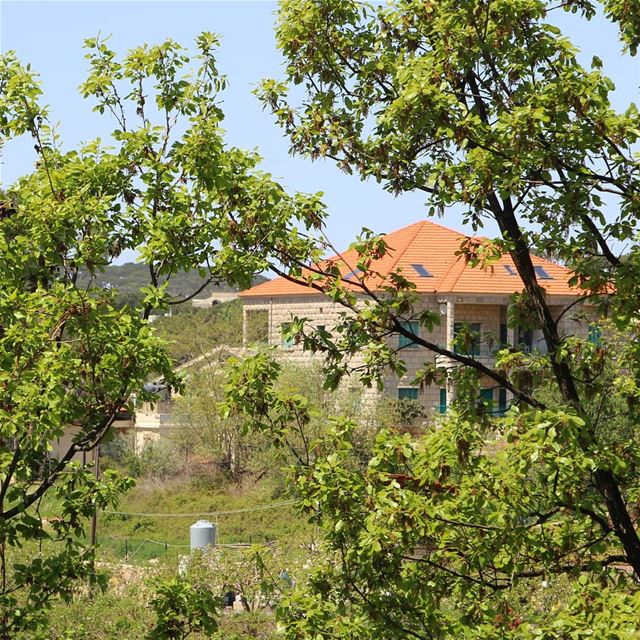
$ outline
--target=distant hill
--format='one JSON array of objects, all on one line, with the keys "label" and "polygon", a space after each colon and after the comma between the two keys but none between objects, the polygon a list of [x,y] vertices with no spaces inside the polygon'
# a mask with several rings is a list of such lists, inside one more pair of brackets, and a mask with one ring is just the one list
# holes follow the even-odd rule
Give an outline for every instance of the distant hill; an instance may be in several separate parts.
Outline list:
[{"label": "distant hill", "polygon": [[[112,287],[118,290],[118,300],[123,304],[136,304],[140,299],[140,289],[149,284],[149,271],[147,265],[132,262],[121,265],[109,265],[97,278],[97,285],[103,287]],[[171,277],[168,290],[172,297],[187,297],[202,286],[206,279],[199,275],[196,270],[188,272],[181,272]],[[220,291],[236,291],[238,287],[232,287],[223,282],[211,282],[195,297],[198,299],[207,298]],[[263,276],[257,276],[253,281],[254,286],[268,279]],[[80,284],[88,282],[88,276],[81,273],[79,279]]]}]

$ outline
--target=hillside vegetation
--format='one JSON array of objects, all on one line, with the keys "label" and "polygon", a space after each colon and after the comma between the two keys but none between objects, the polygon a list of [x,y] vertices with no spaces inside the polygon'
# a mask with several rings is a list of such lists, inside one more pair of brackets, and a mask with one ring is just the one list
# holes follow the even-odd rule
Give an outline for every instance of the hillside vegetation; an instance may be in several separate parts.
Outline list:
[{"label": "hillside vegetation", "polygon": [[[151,558],[166,558],[171,561],[181,554],[188,553],[190,526],[199,519],[207,519],[216,522],[220,544],[300,543],[311,531],[287,498],[281,494],[277,483],[268,478],[260,483],[248,482],[243,486],[222,481],[216,486],[203,477],[190,478],[182,476],[166,480],[142,479],[136,488],[126,495],[118,509],[122,514],[101,513],[98,538],[103,559],[141,564]],[[188,514],[178,517],[157,516],[152,514]],[[203,515],[221,512],[237,512],[218,515]]]},{"label": "hillside vegetation", "polygon": [[[117,296],[120,304],[138,305],[142,300],[141,289],[149,284],[149,270],[146,264],[128,262],[121,265],[107,265],[101,273],[95,279],[93,284],[105,288],[112,288],[117,290]],[[172,276],[169,282],[168,291],[172,298],[180,299],[188,297],[205,285],[207,278],[204,271],[191,270],[189,271],[182,271]],[[194,299],[204,299],[209,297],[217,291],[234,291],[238,289],[223,282],[215,281],[208,284],[196,295]],[[88,272],[80,271],[78,280],[79,286],[85,286],[90,282]],[[257,275],[252,284],[259,284],[267,278]],[[190,300],[187,305],[191,306]]]},{"label": "hillside vegetation", "polygon": [[185,307],[183,311],[178,314],[170,316],[162,316],[154,321],[153,328],[163,340],[170,355],[176,364],[180,364],[208,353],[217,346],[223,345],[231,347],[240,347],[242,343],[242,309],[240,301],[236,300],[226,303],[222,303],[211,308],[201,308]]}]

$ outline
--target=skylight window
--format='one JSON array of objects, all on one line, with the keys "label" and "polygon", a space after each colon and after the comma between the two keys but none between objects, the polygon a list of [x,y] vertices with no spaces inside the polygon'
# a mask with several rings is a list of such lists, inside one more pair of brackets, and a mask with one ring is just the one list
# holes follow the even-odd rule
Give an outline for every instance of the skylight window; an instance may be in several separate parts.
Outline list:
[{"label": "skylight window", "polygon": [[411,264],[412,267],[420,277],[433,277],[433,275],[428,271],[424,265],[420,264]]},{"label": "skylight window", "polygon": [[534,268],[536,275],[539,279],[553,279],[542,266],[534,266]]},{"label": "skylight window", "polygon": [[350,280],[354,279],[356,278],[363,273],[360,269],[356,269],[351,271],[343,277],[345,278],[343,279]]},{"label": "skylight window", "polygon": [[513,276],[517,275],[516,274],[516,272],[513,266],[509,265],[503,265],[504,268],[508,274],[508,275]]}]

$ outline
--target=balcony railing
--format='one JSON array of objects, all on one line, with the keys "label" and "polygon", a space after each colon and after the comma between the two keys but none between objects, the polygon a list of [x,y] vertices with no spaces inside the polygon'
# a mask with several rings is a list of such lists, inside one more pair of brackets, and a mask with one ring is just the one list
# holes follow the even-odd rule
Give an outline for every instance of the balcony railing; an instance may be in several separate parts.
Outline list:
[{"label": "balcony railing", "polygon": [[[460,355],[476,360],[487,367],[492,368],[495,366],[495,352],[499,349],[488,350],[490,349],[480,349],[479,351],[467,353],[460,353]],[[436,354],[435,363],[437,367],[447,369],[452,368],[460,364],[459,362],[454,359],[444,355]]]}]

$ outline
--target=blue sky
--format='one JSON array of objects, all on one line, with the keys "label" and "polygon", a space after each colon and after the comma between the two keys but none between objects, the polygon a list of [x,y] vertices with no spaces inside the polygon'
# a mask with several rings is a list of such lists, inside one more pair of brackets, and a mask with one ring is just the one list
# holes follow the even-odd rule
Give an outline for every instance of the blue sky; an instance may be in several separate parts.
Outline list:
[{"label": "blue sky", "polygon": [[[289,157],[288,144],[268,112],[264,112],[251,92],[260,78],[280,76],[282,61],[275,47],[273,28],[276,2],[215,1],[185,2],[101,2],[95,1],[43,2],[0,0],[0,47],[2,51],[14,49],[23,62],[28,62],[40,73],[46,102],[51,107],[52,119],[61,123],[59,129],[66,148],[99,136],[106,138],[113,127],[106,118],[91,112],[91,104],[80,97],[77,90],[86,70],[82,47],[83,38],[112,34],[110,45],[119,52],[143,43],[154,43],[169,37],[188,47],[200,31],[207,30],[220,34],[222,43],[218,58],[221,71],[229,76],[230,86],[223,97],[229,143],[246,148],[258,148],[264,159],[264,166],[290,190],[322,191],[330,212],[327,234],[339,248],[348,245],[363,225],[384,233],[424,218],[426,214],[423,194],[407,194],[397,198],[385,192],[374,181],[362,182],[356,177],[343,174],[331,163]],[[583,63],[588,64],[595,53],[604,60],[606,71],[617,85],[615,103],[620,109],[637,99],[640,71],[638,60],[622,56],[615,28],[601,19],[579,27],[569,14],[559,24],[582,50]],[[34,161],[31,139],[10,142],[3,151],[0,179],[5,186],[30,169]],[[461,230],[459,210],[452,209],[438,222]],[[490,236],[496,229],[488,228],[484,232]]]}]

